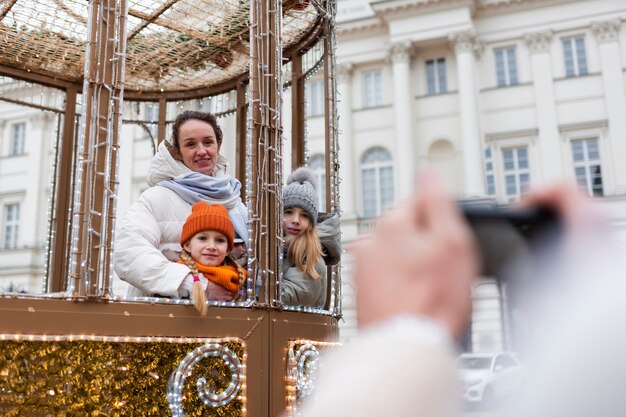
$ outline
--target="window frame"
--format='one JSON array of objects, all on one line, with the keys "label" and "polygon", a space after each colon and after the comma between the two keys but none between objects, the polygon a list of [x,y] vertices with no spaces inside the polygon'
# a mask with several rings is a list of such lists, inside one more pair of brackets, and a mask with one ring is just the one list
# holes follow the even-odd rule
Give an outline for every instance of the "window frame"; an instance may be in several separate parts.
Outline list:
[{"label": "window frame", "polygon": [[[363,108],[372,108],[382,106],[384,102],[384,80],[382,67],[368,70],[362,72],[363,96],[362,105],[363,103]],[[370,83],[373,83],[371,93],[369,87]]]},{"label": "window frame", "polygon": [[[19,240],[19,234],[21,203],[16,201],[10,201],[2,204],[2,237],[1,246],[2,250],[17,249]],[[17,209],[14,218],[9,219],[10,207],[16,207]],[[9,242],[9,235],[11,239]]]},{"label": "window frame", "polygon": [[[576,182],[581,188],[585,189],[590,197],[595,198],[606,196],[606,173],[603,168],[601,140],[600,135],[590,135],[585,137],[577,137],[569,139],[569,150],[574,178]],[[600,193],[598,194],[594,193],[593,174],[591,168],[598,165],[600,172],[600,178],[601,182],[600,187]],[[576,161],[574,157],[574,142],[581,142],[583,145],[583,161]],[[596,141],[598,158],[593,160],[589,159],[588,141]],[[576,172],[577,168],[585,168],[585,183],[584,185],[579,182]]]},{"label": "window frame", "polygon": [[[448,92],[448,78],[446,57],[438,57],[425,60],[426,88],[426,95],[433,95],[444,94]],[[429,70],[431,63],[432,65],[433,71]]]},{"label": "window frame", "polygon": [[[308,166],[314,174],[317,181],[318,182],[317,193],[319,204],[319,211],[325,211],[326,207],[326,157],[322,154],[313,154],[309,159],[307,164]],[[321,166],[319,165],[319,161],[321,161]]]},{"label": "window frame", "polygon": [[[530,185],[530,153],[527,145],[516,146],[504,147],[500,149],[503,187],[503,193],[508,203],[513,203],[519,200]],[[514,167],[508,170],[505,166],[506,162],[504,154],[510,151],[512,154]],[[507,182],[507,177],[513,176],[515,180],[515,194],[509,194],[509,185]],[[525,150],[526,154],[526,167],[524,168],[519,166],[520,158],[519,151]],[[526,175],[528,179],[525,185],[522,181],[521,177]]]},{"label": "window frame", "polygon": [[155,139],[158,139],[158,133],[159,111],[159,102],[146,102],[144,108],[144,120],[150,132]]},{"label": "window frame", "polygon": [[[8,156],[21,156],[26,154],[25,148],[26,136],[26,121],[20,121],[18,122],[14,122],[10,124],[9,133],[9,143]],[[16,134],[20,130],[22,135],[18,138]],[[21,126],[21,130],[17,129]]]},{"label": "window frame", "polygon": [[312,117],[316,117],[323,116],[325,111],[324,104],[325,97],[324,90],[324,79],[315,79],[305,83],[305,88],[306,92],[305,94],[307,102],[307,116]]},{"label": "window frame", "polygon": [[[570,36],[561,37],[561,46],[563,53],[563,62],[565,77],[569,78],[583,76],[589,74],[589,67],[587,47],[585,34],[578,34]],[[569,44],[569,52],[571,55],[572,71],[570,72],[568,68],[568,49],[565,44]],[[582,51],[584,55],[581,60],[580,52],[577,48],[579,39],[582,44]]]},{"label": "window frame", "polygon": [[[387,208],[392,205],[395,200],[396,195],[395,172],[392,153],[388,149],[383,146],[372,146],[364,151],[361,156],[359,163],[359,167],[361,194],[361,208],[362,218],[377,218]],[[374,173],[374,184],[376,208],[373,216],[366,212],[366,204],[365,197],[366,197],[364,180],[365,181],[364,172],[372,169]],[[389,202],[383,202],[382,195],[381,170],[386,168],[391,168],[391,183],[393,187],[391,191],[391,198]],[[369,154],[375,152],[380,152],[382,150],[390,158],[382,160],[378,159],[373,161],[364,161]]]},{"label": "window frame", "polygon": [[[484,168],[485,186],[485,191],[488,197],[497,198],[497,190],[496,179],[497,177],[495,165],[495,161],[493,148],[490,146],[485,146],[483,153],[484,163],[483,170]],[[492,180],[490,185],[489,178]]]},{"label": "window frame", "polygon": [[[496,85],[499,87],[505,87],[517,85],[519,84],[519,65],[517,59],[517,48],[514,44],[509,46],[494,48],[493,52],[494,54],[494,58],[496,81]],[[499,62],[498,54],[501,54],[502,64],[503,72],[502,70],[503,79],[500,79]],[[511,68],[511,56],[513,58],[514,70],[513,72]]]},{"label": "window frame", "polygon": [[[520,192],[516,199],[511,200],[506,193],[506,183],[504,165],[503,150],[525,147],[527,150],[528,168],[522,170],[528,174],[528,186],[531,188],[536,175],[536,165],[534,161],[539,161],[535,143],[536,136],[530,135],[519,136],[504,138],[497,138],[487,139],[484,145],[485,149],[490,147],[492,154],[492,161],[495,189],[495,195],[488,195],[492,198],[501,203],[508,204],[516,200],[520,197],[524,195],[524,191],[518,186]],[[486,168],[487,160],[483,158],[483,171],[485,182],[485,191],[487,191],[487,183],[486,179],[487,173]],[[519,184],[519,179],[515,182]]]}]

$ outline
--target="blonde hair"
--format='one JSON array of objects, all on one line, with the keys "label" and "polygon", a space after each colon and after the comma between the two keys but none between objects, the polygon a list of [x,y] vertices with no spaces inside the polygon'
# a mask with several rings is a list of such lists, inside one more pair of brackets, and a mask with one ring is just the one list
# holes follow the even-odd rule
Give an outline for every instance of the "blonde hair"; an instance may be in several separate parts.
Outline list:
[{"label": "blonde hair", "polygon": [[287,254],[289,262],[295,265],[298,270],[308,275],[317,280],[321,278],[315,269],[315,265],[319,259],[323,256],[322,248],[315,227],[310,223],[307,229],[301,235],[292,237],[287,240]]},{"label": "blonde hair", "polygon": [[[208,311],[206,295],[199,280],[195,280],[195,277],[200,274],[196,262],[188,251],[183,248],[180,253],[180,258],[191,271],[194,276],[194,282],[191,297],[196,309],[202,316],[206,315]],[[227,255],[221,265],[229,265],[235,267],[237,270],[239,278],[239,286],[242,287],[245,281],[245,271],[236,261],[236,260],[229,255]],[[234,300],[237,300],[239,294],[236,294]]]}]

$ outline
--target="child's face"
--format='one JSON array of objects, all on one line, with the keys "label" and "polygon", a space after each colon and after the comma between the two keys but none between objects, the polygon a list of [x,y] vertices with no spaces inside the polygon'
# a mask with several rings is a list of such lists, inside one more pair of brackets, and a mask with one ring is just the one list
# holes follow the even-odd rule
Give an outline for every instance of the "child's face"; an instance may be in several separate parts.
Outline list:
[{"label": "child's face", "polygon": [[303,234],[307,229],[311,223],[310,218],[306,211],[299,207],[292,207],[284,210],[284,230],[287,236],[299,236]]},{"label": "child's face", "polygon": [[228,252],[228,241],[225,235],[216,231],[207,230],[196,234],[187,242],[183,246],[185,250],[187,250],[195,261],[207,266],[218,266],[222,264]]}]

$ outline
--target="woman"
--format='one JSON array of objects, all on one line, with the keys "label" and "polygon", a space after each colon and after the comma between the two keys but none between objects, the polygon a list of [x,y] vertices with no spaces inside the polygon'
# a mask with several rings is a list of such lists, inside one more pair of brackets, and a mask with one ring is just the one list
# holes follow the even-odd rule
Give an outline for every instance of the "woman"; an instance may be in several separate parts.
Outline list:
[{"label": "woman", "polygon": [[[193,286],[193,277],[187,265],[170,262],[163,253],[169,250],[180,251],[179,241],[183,224],[191,212],[191,205],[199,201],[204,201],[210,204],[220,204],[226,207],[235,230],[235,237],[247,242],[247,210],[240,197],[241,183],[226,173],[228,162],[219,153],[223,136],[216,119],[212,114],[194,111],[185,111],[177,117],[173,125],[172,143],[163,140],[151,162],[147,178],[150,188],[143,192],[137,201],[129,207],[119,225],[116,233],[114,263],[115,271],[120,278],[130,284],[128,296],[161,296],[175,298],[189,297]],[[219,285],[214,286],[205,279],[202,283],[203,287],[216,292],[214,299],[232,299],[232,294],[225,294]]]}]

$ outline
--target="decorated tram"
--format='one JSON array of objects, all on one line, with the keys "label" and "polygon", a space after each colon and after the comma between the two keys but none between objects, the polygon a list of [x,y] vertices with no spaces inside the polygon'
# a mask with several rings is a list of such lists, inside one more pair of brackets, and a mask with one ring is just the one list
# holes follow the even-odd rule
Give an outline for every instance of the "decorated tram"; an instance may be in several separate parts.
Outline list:
[{"label": "decorated tram", "polygon": [[[324,213],[339,213],[336,110],[334,1],[326,0],[5,0],[0,6],[0,101],[36,108],[49,114],[57,128],[50,134],[52,162],[46,214],[47,232],[40,279],[41,290],[36,293],[3,292],[0,296],[0,414],[7,416],[270,416],[297,414],[298,404],[312,390],[319,353],[338,345],[338,320],[341,315],[340,265],[327,267],[327,295],[324,307],[287,306],[281,301],[282,187],[284,173],[306,164],[307,115],[305,111],[305,84],[313,75],[323,81]],[[157,297],[129,297],[116,292],[112,264],[120,183],[119,172],[127,151],[119,139],[125,125],[138,124],[149,133],[153,149],[168,137],[171,123],[178,113],[195,102],[228,97],[230,102],[215,115],[232,118],[233,173],[242,183],[242,196],[248,208],[248,278],[246,295],[237,301],[210,302],[208,315],[202,318],[187,299]],[[55,102],[36,102],[2,87],[17,82],[53,93]],[[152,125],[133,118],[126,109],[144,103],[156,110]]]}]

